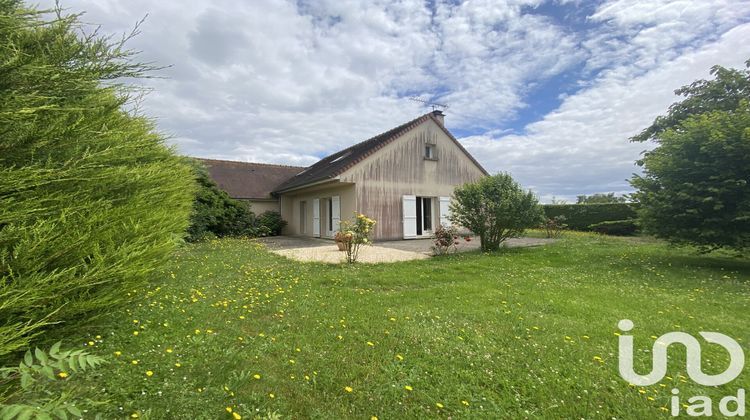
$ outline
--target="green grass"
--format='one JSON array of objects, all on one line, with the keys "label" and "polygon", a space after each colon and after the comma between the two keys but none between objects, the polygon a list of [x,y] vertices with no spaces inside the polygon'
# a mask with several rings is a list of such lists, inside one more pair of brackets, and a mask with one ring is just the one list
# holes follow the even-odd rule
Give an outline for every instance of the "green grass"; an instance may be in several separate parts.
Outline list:
[{"label": "green grass", "polygon": [[[98,391],[90,397],[105,401],[105,417],[138,415],[142,418],[232,418],[227,406],[246,419],[276,413],[284,417],[391,419],[426,417],[479,418],[666,418],[671,387],[677,386],[685,398],[697,394],[717,397],[750,388],[750,369],[729,385],[708,389],[693,384],[684,376],[684,350],[673,348],[669,377],[660,384],[642,389],[630,386],[617,375],[617,322],[625,317],[634,321],[637,348],[651,348],[655,336],[671,331],[719,331],[734,337],[750,355],[750,261],[700,256],[652,242],[569,234],[562,241],[546,247],[508,250],[490,255],[475,253],[393,264],[346,266],[298,263],[273,255],[251,240],[224,240],[190,246],[181,251],[151,290],[133,290],[134,303],[125,310],[112,313],[85,338],[94,342],[93,351],[111,358],[111,364],[79,379]],[[709,374],[722,371],[728,360],[721,348],[704,343],[704,368]],[[643,373],[650,364],[650,354],[637,351],[637,365]]]}]

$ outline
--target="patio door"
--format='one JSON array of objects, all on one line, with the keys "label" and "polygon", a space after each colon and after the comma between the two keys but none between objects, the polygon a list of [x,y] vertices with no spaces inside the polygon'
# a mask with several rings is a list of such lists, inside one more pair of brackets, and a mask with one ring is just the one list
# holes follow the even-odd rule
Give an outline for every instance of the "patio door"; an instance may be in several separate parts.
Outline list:
[{"label": "patio door", "polygon": [[432,197],[416,197],[416,207],[417,227],[416,236],[426,236],[431,235],[433,229],[432,204]]}]

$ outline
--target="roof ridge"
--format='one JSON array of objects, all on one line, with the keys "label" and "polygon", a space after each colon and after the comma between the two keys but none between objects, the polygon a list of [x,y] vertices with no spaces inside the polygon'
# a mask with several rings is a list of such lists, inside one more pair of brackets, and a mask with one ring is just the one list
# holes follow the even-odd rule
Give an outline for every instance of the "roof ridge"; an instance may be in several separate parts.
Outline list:
[{"label": "roof ridge", "polygon": [[218,159],[197,157],[192,158],[207,161],[224,162],[231,163],[250,164],[254,165],[271,166],[293,168],[304,169],[308,167],[301,166],[289,165],[269,163],[256,162],[242,161],[238,161],[222,159]]},{"label": "roof ridge", "polygon": [[363,144],[376,139],[389,133],[399,131],[397,130],[402,129],[411,124],[431,114],[432,113],[428,113],[420,116],[412,120],[390,129],[382,132],[376,135],[370,137],[346,148],[333,153],[326,156],[318,160],[321,161],[334,156],[342,153],[350,149],[352,149]]},{"label": "roof ridge", "polygon": [[[324,157],[300,173],[278,186],[274,192],[280,192],[292,188],[297,188],[310,183],[332,178],[344,172],[374,152],[417,125],[434,118],[431,112],[420,116],[398,126],[331,154]],[[328,166],[333,164],[337,165],[328,171],[324,171],[316,174],[311,176],[311,172],[321,172],[319,168],[323,166]],[[340,160],[335,157],[342,156],[348,151],[356,152],[353,157],[349,157]],[[306,174],[309,179],[300,182],[301,177]]]}]

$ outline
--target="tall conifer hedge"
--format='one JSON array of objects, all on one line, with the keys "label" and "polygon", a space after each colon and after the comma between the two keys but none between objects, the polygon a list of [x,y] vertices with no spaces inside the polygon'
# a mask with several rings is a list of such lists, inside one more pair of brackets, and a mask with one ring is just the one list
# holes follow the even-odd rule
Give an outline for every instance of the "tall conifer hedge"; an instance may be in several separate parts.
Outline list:
[{"label": "tall conifer hedge", "polygon": [[127,300],[127,291],[144,284],[180,241],[188,224],[195,184],[189,167],[168,148],[149,120],[130,112],[133,90],[122,83],[124,78],[140,76],[150,68],[133,61],[133,54],[111,38],[83,32],[77,16],[58,16],[29,9],[18,0],[0,0],[0,358],[23,348],[52,328],[62,332]]}]

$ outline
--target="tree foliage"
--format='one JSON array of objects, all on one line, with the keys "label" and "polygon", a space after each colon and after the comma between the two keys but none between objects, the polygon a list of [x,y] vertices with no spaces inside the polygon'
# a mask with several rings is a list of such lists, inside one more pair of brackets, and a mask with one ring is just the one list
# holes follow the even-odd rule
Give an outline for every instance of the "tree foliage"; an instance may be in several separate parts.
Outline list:
[{"label": "tree foliage", "polygon": [[480,237],[482,250],[487,251],[497,250],[504,240],[521,235],[525,229],[539,226],[544,220],[542,209],[532,191],[524,191],[520,185],[507,173],[501,173],[493,176],[485,177],[476,182],[466,184],[455,189],[451,207],[451,221],[468,229]]},{"label": "tree foliage", "polygon": [[591,195],[581,195],[577,196],[577,204],[602,204],[619,203],[623,203],[627,202],[627,197],[623,196],[617,196],[613,193],[598,193]]},{"label": "tree foliage", "polygon": [[227,193],[219,188],[211,178],[203,165],[200,162],[193,160],[193,169],[197,182],[198,188],[193,205],[188,232],[188,240],[197,241],[212,236],[222,237],[227,236],[256,236],[258,230],[256,218],[247,204],[242,203],[229,197]]},{"label": "tree foliage", "polygon": [[711,67],[710,74],[715,78],[707,80],[702,79],[676,90],[675,94],[686,97],[685,99],[670,106],[666,115],[657,117],[652,124],[630,140],[640,142],[651,140],[658,142],[662,139],[660,134],[670,129],[678,129],[682,122],[690,117],[713,111],[732,111],[738,108],[741,101],[750,99],[750,59],[748,59],[744,70],[723,67],[718,65]]},{"label": "tree foliage", "polygon": [[640,214],[643,228],[648,232],[677,244],[692,244],[708,250],[726,247],[739,250],[748,248],[750,243],[750,107],[745,100],[735,110],[727,111],[721,110],[708,112],[687,118],[677,127],[661,132],[658,136],[659,147],[645,154],[643,159],[644,175],[634,176],[630,183],[639,190],[633,196],[640,204]]},{"label": "tree foliage", "polygon": [[138,91],[121,83],[124,77],[140,76],[152,68],[135,62],[132,53],[124,48],[126,38],[117,42],[96,33],[84,34],[77,15],[46,14],[24,7],[20,1],[0,0],[0,202],[0,357],[28,346],[45,328],[54,324],[61,333],[72,324],[77,326],[128,298],[126,292],[142,285],[181,240],[187,225],[193,194],[193,178],[188,166],[168,148],[150,120],[131,112]]},{"label": "tree foliage", "polygon": [[655,122],[632,140],[639,141],[651,139],[657,144],[656,148],[646,153],[638,163],[644,168],[643,176],[633,176],[631,183],[639,191],[632,197],[640,202],[641,225],[646,231],[677,244],[693,244],[707,251],[724,247],[739,249],[747,248],[750,242],[750,115],[748,108],[750,98],[750,59],[745,70],[731,69],[715,66],[711,69],[712,80],[699,80],[676,91],[686,99],[672,105],[665,116],[658,117]]}]

